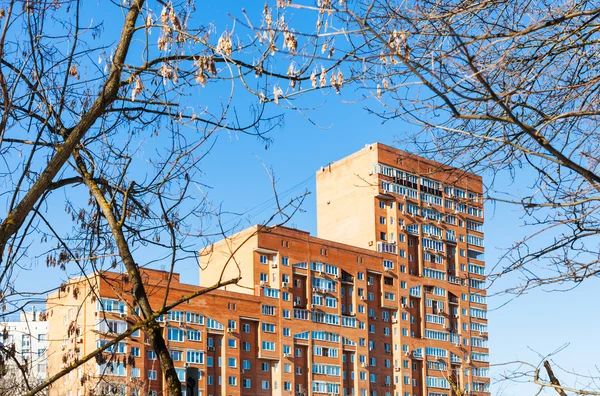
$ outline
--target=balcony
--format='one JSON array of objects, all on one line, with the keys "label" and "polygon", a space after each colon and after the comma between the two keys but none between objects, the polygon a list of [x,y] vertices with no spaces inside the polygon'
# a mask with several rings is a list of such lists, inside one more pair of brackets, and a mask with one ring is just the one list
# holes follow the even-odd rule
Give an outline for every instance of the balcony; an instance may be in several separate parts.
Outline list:
[{"label": "balcony", "polygon": [[310,315],[310,311],[303,309],[294,308],[294,319],[305,320],[309,320]]},{"label": "balcony", "polygon": [[449,275],[448,277],[448,281],[453,284],[457,284],[456,285],[460,284],[460,278],[452,275]]},{"label": "balcony", "polygon": [[342,273],[340,278],[339,279],[340,282],[352,284],[354,283],[354,276],[351,275],[345,271],[342,270]]},{"label": "balcony", "polygon": [[393,243],[383,242],[378,242],[377,245],[377,251],[386,253],[397,254],[397,245]]},{"label": "balcony", "polygon": [[293,268],[306,269],[308,268],[308,263],[306,262],[302,262],[291,265]]},{"label": "balcony", "polygon": [[460,345],[460,335],[456,333],[449,333],[449,341],[454,344]]}]

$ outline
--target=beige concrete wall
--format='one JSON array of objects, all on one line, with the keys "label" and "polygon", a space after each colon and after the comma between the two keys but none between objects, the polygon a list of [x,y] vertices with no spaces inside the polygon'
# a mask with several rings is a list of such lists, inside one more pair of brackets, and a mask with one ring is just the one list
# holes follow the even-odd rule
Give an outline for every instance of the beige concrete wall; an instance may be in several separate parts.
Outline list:
[{"label": "beige concrete wall", "polygon": [[254,266],[254,260],[258,259],[254,251],[258,245],[258,241],[257,237],[258,227],[256,226],[244,230],[232,236],[222,240],[208,247],[200,252],[200,286],[207,287],[215,285],[219,280],[223,281],[241,276],[241,281],[237,284],[223,287],[222,290],[233,291],[246,294],[254,294],[256,284]]},{"label": "beige concrete wall", "polygon": [[374,196],[378,193],[379,187],[372,168],[377,162],[377,154],[376,145],[369,145],[359,151],[318,171],[316,177],[317,205],[317,237],[370,249],[376,249],[375,234]]}]

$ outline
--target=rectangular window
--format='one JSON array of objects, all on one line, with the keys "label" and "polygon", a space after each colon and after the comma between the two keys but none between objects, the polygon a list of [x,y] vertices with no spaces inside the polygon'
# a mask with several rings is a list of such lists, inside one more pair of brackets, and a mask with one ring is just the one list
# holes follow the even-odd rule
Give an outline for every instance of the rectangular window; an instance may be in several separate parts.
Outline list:
[{"label": "rectangular window", "polygon": [[168,340],[170,341],[179,342],[183,342],[184,340],[184,330],[179,328],[169,327],[168,330]]},{"label": "rectangular window", "polygon": [[186,360],[188,363],[199,364],[203,364],[204,362],[204,351],[188,350],[186,352]]}]

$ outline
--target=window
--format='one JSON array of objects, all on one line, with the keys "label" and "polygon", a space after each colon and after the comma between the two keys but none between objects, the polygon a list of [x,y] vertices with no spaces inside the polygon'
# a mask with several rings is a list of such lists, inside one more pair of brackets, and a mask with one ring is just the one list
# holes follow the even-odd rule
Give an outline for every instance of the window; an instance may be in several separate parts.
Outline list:
[{"label": "window", "polygon": [[265,315],[274,316],[275,314],[275,308],[274,306],[266,305],[263,304],[262,307],[262,313]]},{"label": "window", "polygon": [[204,351],[188,350],[186,352],[186,360],[188,363],[199,364],[203,364],[204,362]]},{"label": "window", "polygon": [[157,357],[155,352],[153,351],[148,351],[148,359],[151,360],[157,360]]},{"label": "window", "polygon": [[170,327],[168,329],[168,339],[169,341],[182,342],[184,341],[184,332],[182,329]]},{"label": "window", "polygon": [[236,329],[237,325],[236,327],[236,321],[234,320],[229,319],[228,322],[228,328],[232,329]]},{"label": "window", "polygon": [[260,263],[262,264],[266,264],[268,263],[268,259],[266,255],[260,255]]},{"label": "window", "polygon": [[264,372],[268,372],[269,370],[269,363],[265,362],[262,362],[261,365],[261,370]]},{"label": "window", "polygon": [[140,355],[140,348],[138,347],[131,347],[130,351],[130,355],[134,357],[139,357]]},{"label": "window", "polygon": [[170,354],[173,361],[182,361],[183,359],[183,355],[181,351],[172,350],[171,352],[170,350]]},{"label": "window", "polygon": [[229,357],[231,358],[228,358],[228,367],[234,368],[237,367],[237,359],[233,357]]},{"label": "window", "polygon": [[262,341],[262,349],[268,351],[275,351],[275,342]]},{"label": "window", "polygon": [[358,272],[357,275],[357,279],[360,280],[364,280],[364,273],[362,272]]},{"label": "window", "polygon": [[281,260],[281,264],[285,266],[289,266],[289,258],[287,257],[283,257],[282,255]]},{"label": "window", "polygon": [[186,319],[188,323],[199,324],[203,324],[204,322],[204,316],[196,313],[187,312],[186,315]]},{"label": "window", "polygon": [[267,323],[262,323],[262,331],[264,332],[271,333],[275,333],[275,324]]},{"label": "window", "polygon": [[243,378],[242,383],[243,388],[247,389],[251,388],[251,380],[249,379],[244,379]]},{"label": "window", "polygon": [[237,386],[237,377],[235,376],[228,376],[228,385],[231,386]]},{"label": "window", "polygon": [[250,351],[251,349],[251,343],[249,342],[243,342],[243,350],[246,351]]},{"label": "window", "polygon": [[263,380],[261,386],[262,389],[265,390],[269,390],[269,381]]},{"label": "window", "polygon": [[229,338],[228,341],[228,347],[231,348],[236,348],[237,346],[237,340],[234,338]]},{"label": "window", "polygon": [[187,340],[189,341],[193,341],[197,342],[201,341],[201,332],[197,330],[193,330],[189,329],[187,331]]},{"label": "window", "polygon": [[157,378],[157,371],[155,370],[149,370],[148,373],[148,379],[151,380],[156,380]]},{"label": "window", "polygon": [[243,324],[242,327],[243,332],[246,333],[250,333],[251,329],[250,331],[250,324]]}]

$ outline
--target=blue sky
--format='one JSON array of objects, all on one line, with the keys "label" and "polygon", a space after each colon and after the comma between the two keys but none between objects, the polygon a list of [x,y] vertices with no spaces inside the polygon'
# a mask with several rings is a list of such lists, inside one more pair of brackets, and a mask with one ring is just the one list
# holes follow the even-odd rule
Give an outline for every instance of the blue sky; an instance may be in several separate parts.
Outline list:
[{"label": "blue sky", "polygon": [[[289,197],[310,191],[301,212],[290,223],[315,235],[316,226],[314,173],[320,168],[376,141],[392,145],[408,130],[415,127],[397,122],[382,124],[376,117],[367,115],[362,103],[353,104],[341,103],[340,98],[331,94],[319,99],[325,106],[308,114],[318,127],[298,113],[287,113],[284,126],[271,134],[274,143],[266,149],[263,143],[250,136],[221,133],[214,149],[203,162],[204,175],[200,182],[211,187],[206,190],[215,205],[222,205],[223,210],[244,213],[272,199],[273,195],[270,180],[265,171],[265,166],[273,170],[279,192],[287,191],[297,185]],[[591,342],[591,334],[600,324],[595,315],[594,287],[598,287],[596,279],[589,279],[576,289],[568,292],[547,293],[541,290],[533,291],[502,307],[506,297],[490,298],[489,305],[490,349],[492,364],[521,360],[537,363],[541,360],[537,353],[547,354],[568,343],[569,347],[557,356],[557,361],[563,369],[589,374],[600,351],[598,344]],[[512,207],[487,205],[486,210],[485,238],[487,265],[497,262],[503,249],[528,232],[521,227],[520,213]],[[202,11],[205,21],[213,20],[220,31],[224,25],[234,25],[226,13],[240,16],[242,7],[256,16],[262,8],[262,3],[243,4],[239,1],[211,3],[211,9]],[[36,263],[32,271],[22,271],[17,285],[34,284],[41,290],[58,284],[65,275],[54,269],[50,270]],[[536,387],[526,383],[493,383],[492,393],[498,395],[516,395],[535,394]],[[199,268],[189,261],[175,269],[187,280],[197,284]],[[268,205],[263,212],[252,211],[244,217],[248,225],[265,220],[271,212]],[[527,191],[527,179],[523,178],[509,186],[508,180],[501,180],[509,189]],[[493,286],[491,294],[511,285],[514,279],[510,278]],[[557,367],[556,374],[562,375]]]}]

